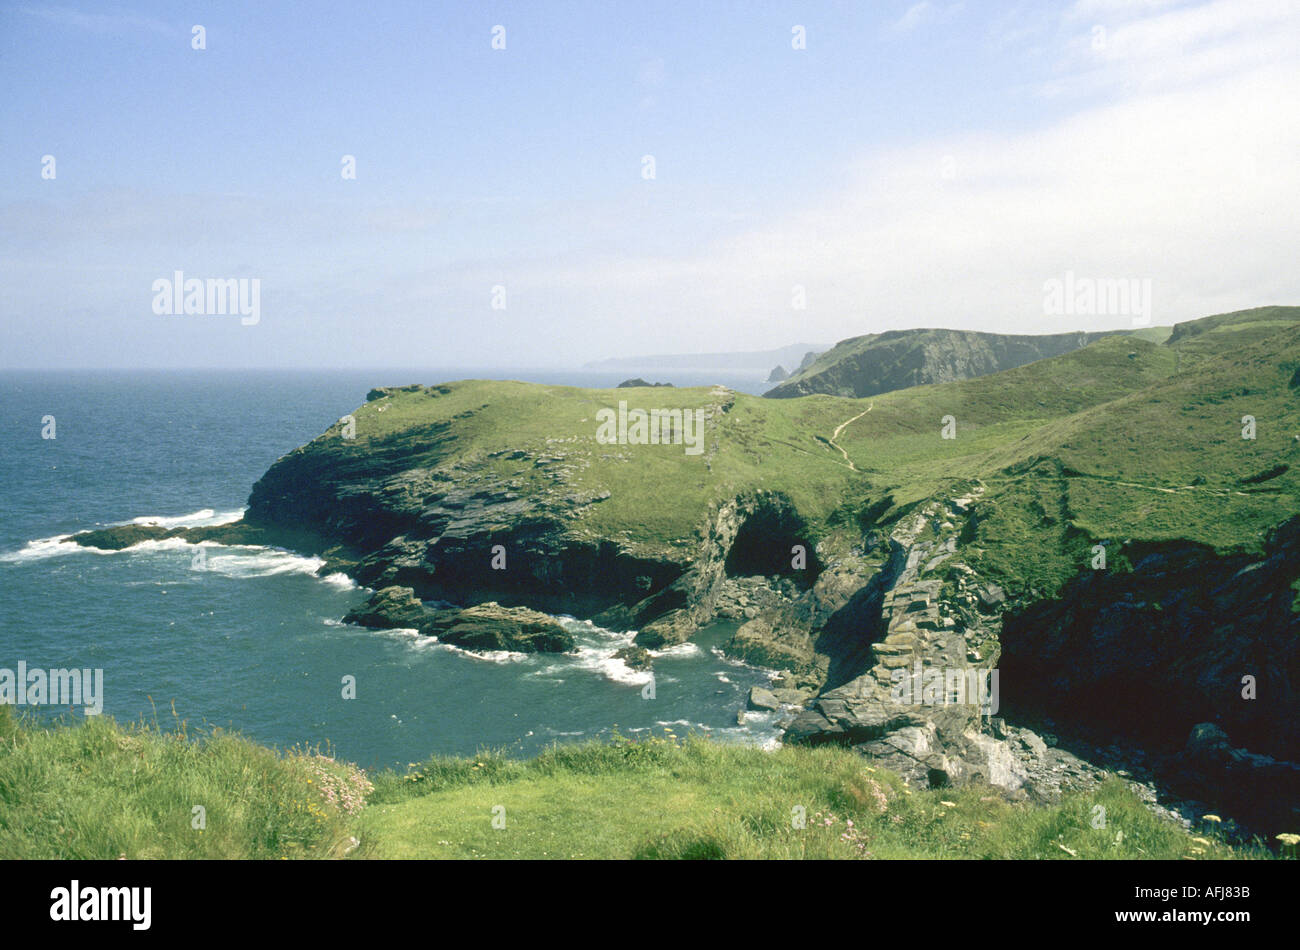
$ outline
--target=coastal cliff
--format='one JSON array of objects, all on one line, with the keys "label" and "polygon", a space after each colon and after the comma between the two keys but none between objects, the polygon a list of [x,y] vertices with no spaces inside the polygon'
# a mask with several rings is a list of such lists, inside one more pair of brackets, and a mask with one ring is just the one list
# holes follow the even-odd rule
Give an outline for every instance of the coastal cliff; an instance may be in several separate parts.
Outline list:
[{"label": "coastal cliff", "polygon": [[[383,389],[317,439],[280,458],[254,486],[243,521],[233,525],[157,532],[197,540],[278,544],[325,556],[328,566],[385,595],[368,622],[466,634],[469,648],[566,649],[533,611],[570,614],[616,630],[636,630],[638,646],[655,649],[685,641],[719,619],[739,625],[724,647],[730,655],[781,671],[785,697],[811,699],[791,712],[786,742],[851,746],[919,784],[940,787],[986,781],[1009,795],[1052,801],[1066,788],[1100,782],[1099,759],[1158,744],[1162,759],[1139,773],[1214,802],[1244,773],[1266,776],[1276,804],[1261,813],[1238,801],[1244,820],[1278,823],[1300,803],[1294,791],[1297,561],[1292,555],[1300,489],[1300,308],[1216,317],[1211,331],[1180,329],[1165,344],[1121,335],[994,375],[854,399],[819,394],[800,399],[757,399],[721,387],[594,390],[481,380]],[[1000,707],[897,694],[910,673],[982,674],[1001,667]],[[383,615],[385,603],[420,612],[414,623]],[[1108,700],[1124,684],[1142,686],[1127,705]],[[111,530],[75,539],[105,547],[116,543]],[[1258,677],[1255,697],[1239,698],[1243,673]],[[1204,577],[1223,577],[1226,586],[1202,590]]]}]

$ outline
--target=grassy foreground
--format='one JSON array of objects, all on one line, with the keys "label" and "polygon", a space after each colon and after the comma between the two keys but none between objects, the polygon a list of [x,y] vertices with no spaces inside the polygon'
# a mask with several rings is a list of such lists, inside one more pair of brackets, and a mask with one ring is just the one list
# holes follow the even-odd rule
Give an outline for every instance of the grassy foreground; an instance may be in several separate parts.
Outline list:
[{"label": "grassy foreground", "polygon": [[[762,750],[674,736],[556,746],[531,760],[515,760],[491,752],[468,758],[433,758],[403,773],[383,772],[370,779],[351,766],[307,750],[279,753],[224,732],[197,737],[147,726],[122,727],[105,716],[74,727],[41,728],[19,723],[8,707],[0,707],[0,858],[782,858],[1003,858],[1052,859],[1265,857],[1265,848],[1232,848],[1208,832],[1193,835],[1152,815],[1117,779],[1051,807],[1007,803],[984,789],[916,791],[852,753],[838,748]],[[1095,828],[1098,804],[1104,808],[1105,828]],[[205,827],[198,828],[195,805],[205,808]]]}]

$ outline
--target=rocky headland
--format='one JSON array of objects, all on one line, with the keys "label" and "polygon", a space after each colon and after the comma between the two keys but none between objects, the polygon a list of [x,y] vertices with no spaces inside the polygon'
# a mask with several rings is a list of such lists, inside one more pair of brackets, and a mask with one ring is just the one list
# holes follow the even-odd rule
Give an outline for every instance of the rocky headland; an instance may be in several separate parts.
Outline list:
[{"label": "rocky headland", "polygon": [[[992,376],[890,392],[863,401],[827,395],[775,400],[712,389],[636,386],[610,391],[478,381],[373,390],[353,415],[354,436],[342,423],[278,460],[253,488],[243,521],[209,528],[171,529],[134,525],[77,535],[78,543],[110,548],[163,538],[277,545],[314,554],[376,592],[345,619],[366,626],[414,629],[469,650],[565,651],[573,641],[549,614],[570,614],[637,635],[624,661],[648,669],[651,650],[686,641],[719,619],[737,623],[728,653],[781,673],[773,689],[750,693],[750,708],[785,710],[788,743],[847,745],[927,788],[985,782],[1006,796],[1054,802],[1064,789],[1092,786],[1107,769],[1127,775],[1150,801],[1226,810],[1245,827],[1273,834],[1300,826],[1300,731],[1296,687],[1300,680],[1300,479],[1300,307],[1214,317],[1214,336],[1181,326],[1166,343],[1114,336]],[[618,404],[703,413],[705,452],[689,455],[679,443],[605,444],[597,437],[596,411]],[[1244,416],[1260,421],[1258,438],[1239,434]],[[953,693],[953,685],[979,681],[987,692]]]}]

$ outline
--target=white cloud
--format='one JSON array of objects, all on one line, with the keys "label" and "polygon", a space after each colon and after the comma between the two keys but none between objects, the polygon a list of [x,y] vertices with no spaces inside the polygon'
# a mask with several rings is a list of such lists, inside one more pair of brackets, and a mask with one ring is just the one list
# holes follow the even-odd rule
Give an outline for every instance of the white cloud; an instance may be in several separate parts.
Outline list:
[{"label": "white cloud", "polygon": [[[565,260],[534,275],[566,299],[591,293],[613,312],[633,313],[654,326],[644,343],[676,339],[681,350],[723,348],[739,338],[754,346],[776,345],[793,337],[826,339],[920,324],[1032,332],[1124,325],[1122,318],[1046,316],[1043,312],[1043,282],[1072,270],[1079,276],[1152,279],[1158,323],[1243,307],[1300,301],[1291,205],[1300,188],[1300,71],[1285,38],[1296,35],[1294,9],[1266,1],[1250,12],[1217,2],[1170,12],[1158,8],[1120,28],[1104,99],[1029,131],[946,138],[868,155],[815,207],[693,252],[670,256]],[[791,310],[790,287],[798,282],[808,288],[808,310]],[[948,157],[956,177],[943,176]]]},{"label": "white cloud", "polygon": [[[263,335],[297,359],[317,344],[324,360],[392,362],[391,340],[442,361],[575,362],[620,353],[754,349],[925,324],[1026,333],[1120,326],[1125,321],[1043,314],[1043,283],[1064,275],[1152,279],[1157,323],[1268,303],[1300,303],[1293,206],[1300,189],[1300,54],[1286,42],[1300,32],[1296,5],[1277,2],[1176,4],[1083,0],[1049,23],[1034,6],[988,26],[1008,57],[1041,48],[1055,65],[1051,119],[1033,126],[931,138],[864,154],[825,185],[822,197],[794,212],[729,220],[726,203],[676,198],[667,179],[621,195],[579,195],[544,207],[515,200],[483,205],[294,203],[239,198],[103,196],[58,207],[9,205],[0,220],[23,244],[0,265],[0,284],[13,289],[0,304],[4,315],[114,305],[131,314],[147,305],[149,280],[177,265],[196,273],[263,277]],[[314,343],[315,317],[333,314],[332,327],[356,325],[358,338]],[[509,288],[509,310],[490,311],[488,293],[499,281]],[[60,253],[90,227],[98,241],[82,254]],[[1102,19],[1108,27],[1104,49],[1092,50],[1089,30]],[[791,309],[792,285],[806,287],[808,310]],[[73,258],[80,261],[79,281],[59,277]],[[660,68],[652,65],[637,80],[651,85]],[[282,249],[308,246],[307,263]]]}]

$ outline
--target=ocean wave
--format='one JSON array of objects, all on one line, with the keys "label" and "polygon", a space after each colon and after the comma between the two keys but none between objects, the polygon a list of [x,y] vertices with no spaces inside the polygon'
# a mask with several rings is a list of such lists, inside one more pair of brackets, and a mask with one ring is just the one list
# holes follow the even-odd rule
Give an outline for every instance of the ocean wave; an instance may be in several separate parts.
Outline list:
[{"label": "ocean wave", "polygon": [[440,641],[436,636],[422,634],[417,628],[361,628],[372,634],[377,634],[398,640],[420,652],[429,652],[435,650],[452,653],[471,659],[501,665],[515,663],[528,659],[529,654],[511,651],[472,651]]},{"label": "ocean wave", "polygon": [[188,514],[176,516],[143,516],[134,518],[124,524],[148,525],[168,528],[212,526],[232,523],[241,519],[246,508],[218,513],[208,507]]},{"label": "ocean wave", "polygon": [[435,640],[436,645],[445,650],[474,660],[501,665],[518,663],[529,659],[530,654],[512,651],[473,651],[439,641],[435,638],[430,638]]},{"label": "ocean wave", "polygon": [[404,642],[415,650],[425,651],[440,644],[436,637],[424,635],[416,628],[390,628],[386,629],[366,628],[360,628],[371,634],[377,634]]},{"label": "ocean wave", "polygon": [[89,553],[105,555],[117,552],[85,547],[69,540],[72,535],[64,534],[51,537],[28,541],[22,549],[0,555],[0,562],[14,563],[79,553]]},{"label": "ocean wave", "polygon": [[[258,545],[229,545],[207,540],[195,544],[183,538],[148,539],[118,550],[111,550],[85,546],[71,540],[72,533],[31,540],[21,549],[0,555],[0,562],[17,563],[73,554],[110,555],[125,553],[138,555],[203,550],[204,558],[200,569],[239,579],[298,574],[317,575],[326,562],[323,558],[297,554],[286,550]],[[165,520],[171,526],[227,523],[242,516],[243,511],[215,513],[209,508],[191,514]],[[317,578],[331,587],[349,590],[359,586],[340,571]],[[144,524],[155,523],[155,519],[137,518],[133,523]]]},{"label": "ocean wave", "polygon": [[[206,556],[206,569],[233,578],[255,578],[291,574],[315,575],[326,562],[323,558],[300,555],[274,548],[242,548],[230,547],[223,550],[234,552]],[[208,547],[207,542],[194,547]],[[242,549],[253,553],[239,553]],[[210,545],[214,547],[224,547],[219,545]]]},{"label": "ocean wave", "polygon": [[702,656],[703,652],[699,645],[688,641],[658,650],[649,650],[651,656],[655,658],[678,657],[693,657]]}]

